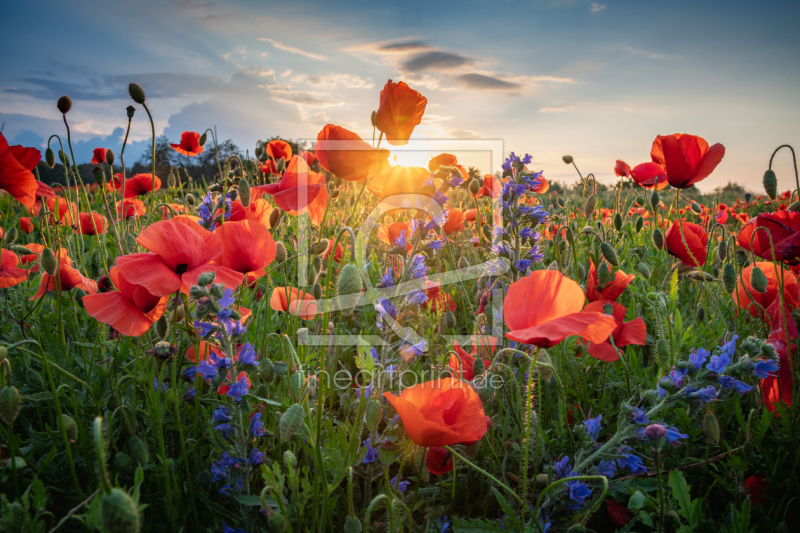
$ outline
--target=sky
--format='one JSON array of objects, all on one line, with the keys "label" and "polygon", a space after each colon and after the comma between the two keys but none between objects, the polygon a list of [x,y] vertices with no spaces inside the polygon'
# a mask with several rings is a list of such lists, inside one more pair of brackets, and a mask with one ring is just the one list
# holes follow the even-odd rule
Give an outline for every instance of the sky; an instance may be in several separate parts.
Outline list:
[{"label": "sky", "polygon": [[[423,165],[428,140],[438,149],[458,151],[459,162],[493,172],[500,158],[486,156],[486,149],[533,154],[532,166],[553,181],[572,182],[578,177],[560,158],[570,153],[583,174],[593,172],[601,183],[614,183],[613,164],[619,158],[633,165],[648,161],[651,144],[658,134],[689,133],[726,146],[725,159],[699,187],[707,191],[733,180],[757,192],[773,150],[784,143],[800,146],[800,1],[733,1],[551,0],[514,2],[436,1],[294,1],[277,3],[254,0],[39,1],[13,3],[5,7],[0,43],[5,51],[0,78],[0,122],[10,143],[43,147],[51,134],[66,134],[55,101],[64,93],[74,100],[68,117],[77,161],[88,161],[94,147],[112,148],[118,155],[126,125],[127,83],[136,81],[144,88],[157,132],[177,142],[182,132],[216,127],[218,135],[252,151],[257,140],[277,136],[294,139],[313,139],[326,123],[344,126],[372,142],[371,112],[379,106],[380,90],[388,80],[404,81],[429,99],[424,117],[412,136],[414,152],[396,153],[398,163]],[[126,162],[138,159],[149,143],[150,123],[139,106],[133,121]],[[781,190],[794,184],[789,153],[779,154],[774,165]]]}]

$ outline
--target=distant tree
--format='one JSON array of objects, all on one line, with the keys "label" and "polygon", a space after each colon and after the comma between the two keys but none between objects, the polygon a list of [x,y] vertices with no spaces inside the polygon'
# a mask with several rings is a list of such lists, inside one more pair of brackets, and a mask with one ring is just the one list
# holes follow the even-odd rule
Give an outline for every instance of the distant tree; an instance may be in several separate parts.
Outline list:
[{"label": "distant tree", "polygon": [[554,192],[562,196],[565,192],[565,186],[561,183],[557,181],[548,181],[549,185],[549,189],[548,193]]},{"label": "distant tree", "polygon": [[480,179],[482,178],[482,174],[480,170],[477,167],[471,166],[467,169],[468,174],[471,179]]}]

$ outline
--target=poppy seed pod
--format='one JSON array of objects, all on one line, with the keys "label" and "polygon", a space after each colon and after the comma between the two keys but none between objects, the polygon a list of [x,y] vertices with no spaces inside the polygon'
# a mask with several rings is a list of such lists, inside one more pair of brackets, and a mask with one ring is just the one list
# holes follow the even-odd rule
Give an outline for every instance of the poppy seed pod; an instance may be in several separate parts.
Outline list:
[{"label": "poppy seed pod", "polygon": [[472,179],[469,184],[469,187],[470,193],[474,195],[478,193],[481,187],[481,186],[480,182],[476,179]]},{"label": "poppy seed pod", "polygon": [[719,423],[715,415],[711,412],[707,412],[704,417],[702,423],[703,431],[710,444],[717,446],[720,440],[720,428]]},{"label": "poppy seed pod", "polygon": [[637,233],[639,233],[643,227],[644,221],[643,217],[639,216],[636,221],[635,224],[635,228]]},{"label": "poppy seed pod", "polygon": [[562,156],[562,159],[565,164],[572,164],[574,160],[572,156],[570,155],[566,155]]},{"label": "poppy seed pod", "polygon": [[276,246],[275,261],[279,264],[284,262],[287,258],[287,252],[284,244],[280,241],[276,242]]},{"label": "poppy seed pod", "polygon": [[106,153],[106,160],[110,167],[113,166],[115,160],[115,156],[112,150],[107,148]]},{"label": "poppy seed pod", "polygon": [[751,272],[750,281],[751,285],[753,289],[762,294],[766,292],[768,285],[768,281],[763,271],[756,265]]},{"label": "poppy seed pod", "polygon": [[601,251],[605,259],[612,265],[619,268],[619,260],[616,252],[609,242],[603,242],[601,245]]},{"label": "poppy seed pod", "polygon": [[304,415],[302,406],[296,403],[287,409],[281,417],[279,423],[279,430],[281,441],[287,441],[295,435],[302,425]]},{"label": "poppy seed pod", "polygon": [[97,166],[92,170],[92,174],[95,181],[98,185],[102,185],[105,181],[105,175],[103,170],[101,167]]},{"label": "poppy seed pod", "polygon": [[[121,489],[117,488],[113,488],[110,493],[102,494],[100,501],[100,521],[104,529],[110,533],[139,533],[141,519],[136,503],[128,493]],[[101,472],[100,475],[105,476],[106,472]]]},{"label": "poppy seed pod", "polygon": [[[141,86],[135,83],[130,83],[128,88],[129,94],[133,101],[139,104],[144,104],[145,100],[145,94]],[[130,116],[130,110],[129,113]]]},{"label": "poppy seed pod", "polygon": [[72,104],[71,100],[68,96],[64,95],[57,100],[56,106],[61,113],[64,114],[68,113],[70,111]]},{"label": "poppy seed pod", "polygon": [[767,170],[763,177],[763,185],[766,192],[770,199],[775,200],[777,196],[777,178],[775,172],[771,170]]},{"label": "poppy seed pod", "polygon": [[664,239],[663,234],[659,228],[655,228],[652,235],[652,240],[655,247],[660,250],[664,248]]},{"label": "poppy seed pod", "polygon": [[51,276],[55,275],[58,263],[53,253],[49,248],[45,248],[42,252],[41,257],[41,264],[45,272]]},{"label": "poppy seed pod", "polygon": [[723,268],[722,278],[725,289],[730,295],[736,290],[737,282],[737,277],[735,267],[730,263],[726,263]]},{"label": "poppy seed pod", "polygon": [[126,107],[127,118],[128,116],[129,120],[133,118],[135,112],[135,108],[134,107],[129,105],[129,106]]},{"label": "poppy seed pod", "polygon": [[0,418],[7,424],[12,424],[19,414],[21,403],[21,397],[17,389],[11,386],[5,386],[0,393]]},{"label": "poppy seed pod", "polygon": [[45,161],[49,168],[54,168],[55,164],[55,156],[54,152],[49,146],[46,150],[45,155]]}]

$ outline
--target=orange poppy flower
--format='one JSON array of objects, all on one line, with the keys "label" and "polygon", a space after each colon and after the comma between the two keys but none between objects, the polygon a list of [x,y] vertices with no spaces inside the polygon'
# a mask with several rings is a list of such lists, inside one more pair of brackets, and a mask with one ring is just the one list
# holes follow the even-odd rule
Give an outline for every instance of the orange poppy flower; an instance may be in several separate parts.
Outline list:
[{"label": "orange poppy flower", "polygon": [[630,172],[630,176],[636,183],[648,189],[655,187],[656,190],[663,190],[668,184],[665,171],[663,167],[657,163],[648,162],[637,165]]},{"label": "orange poppy flower", "polygon": [[[779,211],[771,213],[762,213],[751,219],[743,226],[738,235],[738,244],[761,258],[778,261],[790,261],[800,257],[800,213],[792,211]],[[772,246],[774,246],[775,257],[772,256]]]},{"label": "orange poppy flower", "polygon": [[453,470],[453,466],[452,457],[449,451],[443,447],[431,447],[426,449],[425,458],[425,462],[429,472],[435,475],[441,475]]},{"label": "orange poppy flower", "polygon": [[550,187],[548,182],[544,175],[541,175],[537,178],[538,184],[530,188],[533,190],[531,191],[537,194],[546,194],[549,190]]},{"label": "orange poppy flower", "polygon": [[[586,305],[583,312],[597,312],[604,313],[604,305],[609,304],[613,307],[612,315],[617,325],[611,335],[615,345],[619,348],[632,344],[643,346],[646,342],[646,326],[641,316],[629,322],[624,322],[627,309],[621,304],[605,300],[597,300]],[[606,362],[613,362],[618,360],[619,356],[609,341],[605,340],[601,343],[588,343],[588,354],[597,359]]]},{"label": "orange poppy flower", "polygon": [[[767,311],[774,302],[779,301],[779,275],[774,263],[768,262],[757,262],[743,269],[741,276],[737,276],[737,287],[734,298],[738,307],[749,312],[753,316],[767,321],[766,309]],[[784,303],[790,310],[798,309],[798,294],[800,290],[797,277],[790,271],[781,269],[781,281],[784,286]],[[757,266],[762,270],[767,279],[767,290],[763,293],[759,293],[752,287],[750,279],[753,269]],[[750,305],[753,301],[761,307]]]},{"label": "orange poppy flower", "polygon": [[399,397],[385,391],[384,396],[398,413],[408,436],[417,446],[428,447],[443,446],[466,442],[478,442],[487,431],[487,424],[481,399],[470,385],[449,377],[422,383],[403,390]]},{"label": "orange poppy flower", "polygon": [[510,332],[506,334],[506,338],[525,344],[546,348],[556,345],[568,336],[577,335],[593,343],[600,343],[606,340],[616,327],[614,319],[601,313],[591,312],[581,313],[584,301],[584,293],[580,286],[574,281],[557,271],[536,271],[510,285],[504,304],[504,315]]},{"label": "orange poppy flower", "polygon": [[[461,347],[457,341],[454,341],[454,350],[456,354],[451,353],[448,364],[455,372],[455,377],[460,377],[467,381],[472,381],[475,377],[473,366],[475,362],[477,354],[474,347],[470,355]],[[490,359],[482,358],[486,369],[488,369],[491,363]]]},{"label": "orange poppy flower", "polygon": [[[39,261],[41,254],[45,247],[46,246],[36,243],[29,243],[24,246],[33,253],[20,256],[21,264],[24,266]],[[60,248],[58,255],[64,261],[66,265],[70,266],[72,262],[68,255],[68,250],[65,248]],[[37,273],[40,269],[40,265],[37,263],[31,266],[28,270],[32,273]]]},{"label": "orange poppy flower", "polygon": [[411,238],[411,228],[409,224],[404,222],[397,222],[388,225],[384,224],[378,230],[378,236],[380,240],[391,246],[402,236],[404,236],[406,247],[409,251],[413,248],[410,242]]},{"label": "orange poppy flower", "polygon": [[[61,291],[68,291],[76,287],[82,289],[88,294],[96,294],[98,289],[96,282],[84,276],[77,270],[68,265],[72,262],[66,257],[59,257],[59,265],[57,273]],[[42,296],[47,292],[57,289],[56,283],[48,273],[44,272],[42,275],[41,283],[35,295],[29,299],[34,300]]]},{"label": "orange poppy flower", "polygon": [[168,296],[159,297],[152,294],[144,287],[130,283],[121,273],[119,267],[113,266],[109,272],[109,277],[117,291],[113,291],[87,296],[83,300],[83,304],[88,314],[99,321],[112,327],[122,335],[136,337],[146,333],[154,322],[158,320],[167,311]]},{"label": "orange poppy flower", "polygon": [[116,258],[116,263],[124,277],[130,282],[144,287],[155,296],[166,296],[179,290],[188,293],[191,286],[204,271],[216,271],[216,281],[223,284],[228,288],[234,288],[241,284],[243,275],[221,266],[210,263],[224,252],[224,245],[220,238],[195,223],[176,217],[169,220],[155,222],[144,229],[135,240],[150,253],[136,253]]},{"label": "orange poppy flower", "polygon": [[161,181],[156,175],[155,180],[155,189],[153,189],[153,179],[151,174],[141,173],[133,176],[125,180],[124,190],[125,188],[124,198],[127,199],[134,198],[148,193],[161,187]]},{"label": "orange poppy flower", "polygon": [[465,212],[465,220],[469,222],[473,222],[477,220],[478,216],[477,210],[475,209],[470,209]]},{"label": "orange poppy flower", "polygon": [[287,162],[291,159],[293,154],[291,146],[286,141],[280,140],[273,140],[267,143],[266,150],[267,155],[276,161],[282,158]]},{"label": "orange poppy flower", "polygon": [[314,152],[321,166],[326,170],[343,180],[353,182],[359,182],[370,178],[388,164],[389,151],[385,149],[375,149],[363,140],[355,133],[339,126],[328,124],[318,134]]},{"label": "orange poppy flower", "polygon": [[452,208],[447,210],[446,221],[443,227],[444,234],[448,236],[457,231],[464,231],[464,226],[465,214],[459,209]]},{"label": "orange poppy flower", "polygon": [[652,144],[651,155],[652,161],[661,165],[666,171],[669,184],[680,189],[687,188],[709,176],[725,156],[725,149],[723,145],[718,143],[710,147],[705,139],[698,136],[686,134],[674,134],[664,136],[658,135]]},{"label": "orange poppy flower", "polygon": [[[265,200],[261,198],[251,198],[250,204],[246,207],[243,206],[240,200],[236,200],[231,203],[230,215],[226,222],[233,222],[247,220],[259,223],[269,230],[271,228],[270,221],[270,216],[274,208]],[[222,210],[218,209],[217,215],[222,214]]]},{"label": "orange poppy flower", "polygon": [[722,210],[718,210],[715,214],[715,218],[716,222],[720,224],[724,224],[727,222],[729,215],[728,216],[728,211]]},{"label": "orange poppy flower", "polygon": [[328,203],[329,194],[326,188],[324,175],[310,170],[305,160],[294,155],[288,164],[280,182],[255,187],[251,189],[257,198],[264,194],[270,194],[278,207],[291,216],[296,216],[307,211],[311,218],[312,223],[319,225],[321,221]]},{"label": "orange poppy flower", "polygon": [[384,170],[376,174],[372,180],[367,184],[367,189],[381,199],[400,194],[421,194],[429,196],[433,196],[435,189],[435,183],[439,180],[434,180],[434,186],[427,184],[431,178],[429,170],[419,167],[402,166],[398,165]]},{"label": "orange poppy flower", "polygon": [[179,144],[170,144],[171,147],[179,153],[191,157],[196,156],[203,152],[204,147],[200,145],[200,140],[201,136],[199,133],[190,131],[184,131],[181,135],[181,140]]},{"label": "orange poppy flower", "polygon": [[172,211],[178,214],[186,211],[186,207],[182,204],[169,203],[169,209],[165,204],[162,208],[163,218],[166,219],[172,215]]},{"label": "orange poppy flower", "polygon": [[28,234],[32,233],[35,228],[34,224],[32,222],[30,217],[20,217],[20,228],[22,232]]},{"label": "orange poppy flower", "polygon": [[[675,220],[670,228],[666,231],[666,246],[669,253],[681,260],[684,264],[697,267],[704,265],[707,257],[707,250],[708,234],[703,226],[697,224]],[[683,231],[683,237],[681,234],[681,226]]]},{"label": "orange poppy flower", "polygon": [[614,169],[615,175],[619,177],[628,177],[631,172],[631,168],[628,164],[621,160],[617,160]]},{"label": "orange poppy flower", "polygon": [[637,277],[633,274],[627,274],[620,270],[616,271],[613,279],[603,289],[598,289],[597,284],[597,274],[594,262],[590,260],[590,268],[586,288],[586,297],[589,302],[603,300],[607,300],[615,302],[626,289],[629,284]]},{"label": "orange poppy flower", "polygon": [[422,307],[437,314],[457,310],[457,305],[450,295],[441,290],[441,286],[437,283],[427,280],[425,282],[427,300],[422,305]]},{"label": "orange poppy flower", "polygon": [[458,165],[456,156],[448,153],[443,153],[434,157],[428,161],[428,168],[431,173],[437,172],[440,166],[446,166],[448,167]]},{"label": "orange poppy flower", "polygon": [[79,213],[79,227],[81,235],[87,235],[104,234],[107,229],[107,221],[105,217],[97,213],[91,212],[93,213]]},{"label": "orange poppy flower", "polygon": [[392,145],[406,145],[415,127],[420,124],[427,104],[427,99],[418,92],[412,89],[404,82],[395,83],[390,79],[380,92],[380,104],[376,114],[375,122],[377,129],[383,133],[387,141]]},{"label": "orange poppy flower", "polygon": [[[343,256],[343,248],[341,242],[338,242],[336,248],[336,250],[333,257],[333,261],[340,264]],[[328,246],[325,251],[323,256],[325,260],[329,260],[333,247],[333,241],[332,239],[328,241]]]},{"label": "orange poppy flower", "polygon": [[316,315],[319,307],[313,295],[305,293],[296,288],[288,287],[276,287],[273,291],[270,298],[270,306],[273,310],[289,313],[307,320],[313,319]]},{"label": "orange poppy flower", "polygon": [[20,146],[10,147],[2,133],[0,133],[0,189],[5,190],[18,201],[27,207],[32,208],[35,202],[38,185],[32,170],[37,165],[41,158],[40,152],[33,148],[24,148]]},{"label": "orange poppy flower", "polygon": [[485,174],[483,185],[476,194],[476,197],[488,197],[493,199],[497,198],[501,194],[502,188],[501,180],[496,178],[490,174]]},{"label": "orange poppy flower", "polygon": [[118,201],[116,204],[117,212],[122,215],[126,219],[136,217],[142,217],[146,212],[145,204],[137,198],[132,198],[130,199],[126,199],[122,202]]},{"label": "orange poppy flower", "polygon": [[247,220],[236,222],[226,222],[216,229],[214,233],[224,244],[224,252],[212,262],[222,266],[246,276],[246,285],[250,285],[257,279],[265,275],[265,268],[274,260],[276,252],[276,244],[266,227],[258,223]]},{"label": "orange poppy flower", "polygon": [[310,168],[317,160],[317,158],[314,153],[310,151],[300,150],[299,156],[303,159],[304,159],[309,166]]},{"label": "orange poppy flower", "polygon": [[14,286],[23,282],[27,279],[27,270],[18,267],[19,263],[19,257],[12,251],[4,249],[0,249],[0,288],[4,289]]},{"label": "orange poppy flower", "polygon": [[99,165],[106,162],[106,148],[95,148],[93,151],[93,157],[90,163],[94,165]]},{"label": "orange poppy flower", "polygon": [[268,160],[262,165],[260,169],[262,173],[269,175],[273,175],[277,174],[277,165],[274,160],[270,159],[266,159]]}]

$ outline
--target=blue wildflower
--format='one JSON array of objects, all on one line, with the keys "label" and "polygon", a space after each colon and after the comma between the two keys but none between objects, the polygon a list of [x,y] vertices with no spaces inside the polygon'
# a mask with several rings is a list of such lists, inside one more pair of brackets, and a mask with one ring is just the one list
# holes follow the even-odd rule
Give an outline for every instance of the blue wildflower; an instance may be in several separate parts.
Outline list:
[{"label": "blue wildflower", "polygon": [[264,462],[264,453],[260,452],[257,447],[254,447],[250,454],[248,461],[253,466],[259,465]]},{"label": "blue wildflower", "polygon": [[425,264],[425,256],[422,254],[416,254],[409,263],[407,267],[408,269],[410,279],[418,279],[427,275],[428,268]]},{"label": "blue wildflower", "polygon": [[401,247],[405,247],[406,245],[406,230],[404,229],[398,237],[392,244],[395,246]]},{"label": "blue wildflower", "polygon": [[241,376],[237,382],[231,384],[229,389],[227,393],[227,396],[232,398],[237,401],[241,401],[243,397],[249,392],[250,384],[245,376]]},{"label": "blue wildflower", "polygon": [[646,424],[650,421],[646,414],[643,410],[635,406],[631,408],[633,415],[633,422],[637,424]]},{"label": "blue wildflower", "polygon": [[779,368],[778,364],[774,361],[770,360],[759,360],[753,362],[753,371],[756,377],[763,379],[767,378],[770,374],[776,372]]},{"label": "blue wildflower", "polygon": [[743,394],[751,391],[755,388],[749,385],[730,376],[724,375],[720,375],[717,380],[725,389],[732,388],[740,394]]},{"label": "blue wildflower", "polygon": [[732,339],[725,344],[721,348],[723,356],[724,354],[730,360],[733,356],[735,352],[736,346],[736,340],[738,339],[738,335],[733,335]]},{"label": "blue wildflower", "polygon": [[251,434],[256,437],[261,437],[266,434],[266,430],[262,421],[262,416],[261,412],[257,412],[251,417],[250,430]]},{"label": "blue wildflower", "polygon": [[557,478],[559,479],[571,476],[572,472],[571,466],[569,464],[569,456],[565,456],[554,464],[554,472]]},{"label": "blue wildflower", "polygon": [[643,464],[641,457],[631,454],[632,450],[626,446],[622,446],[619,450],[621,457],[616,460],[620,468],[628,468],[632,474],[647,473],[647,469]]},{"label": "blue wildflower", "polygon": [[378,451],[370,445],[370,437],[361,443],[367,448],[367,452],[362,461],[363,464],[371,463],[376,461],[378,457]]},{"label": "blue wildflower", "polygon": [[578,506],[582,506],[587,498],[591,497],[592,491],[583,481],[569,481],[565,483],[569,489],[570,494],[570,499],[577,502]]},{"label": "blue wildflower", "polygon": [[229,287],[223,292],[223,296],[218,302],[220,308],[227,308],[231,306],[235,301],[232,295],[233,291]]},{"label": "blue wildflower", "polygon": [[602,475],[608,478],[612,478],[616,475],[617,467],[616,462],[612,460],[610,461],[602,461],[596,466],[595,471],[598,475]]},{"label": "blue wildflower", "polygon": [[591,418],[588,419],[583,423],[587,430],[592,441],[596,441],[602,426],[601,424],[602,418],[602,414],[597,417],[593,419]]},{"label": "blue wildflower", "polygon": [[244,343],[238,357],[238,364],[245,366],[258,366],[259,364],[253,346],[249,343]]},{"label": "blue wildflower", "polygon": [[227,526],[227,525],[223,520],[223,532],[221,533],[246,533],[243,529],[235,528]]},{"label": "blue wildflower", "polygon": [[397,475],[390,480],[390,485],[397,490],[401,492],[405,492],[409,486],[410,482],[405,480],[398,482],[398,477],[400,477],[400,474]]},{"label": "blue wildflower", "polygon": [[700,348],[695,352],[689,355],[689,360],[692,364],[696,370],[701,370],[700,369],[706,361],[710,353],[709,351],[703,348]]},{"label": "blue wildflower", "polygon": [[668,443],[672,443],[682,438],[688,438],[688,434],[682,434],[676,427],[672,426],[668,426],[667,429],[666,440],[667,438]]},{"label": "blue wildflower", "polygon": [[717,390],[713,386],[709,385],[709,386],[699,390],[695,387],[687,387],[684,391],[684,395],[690,398],[698,399],[702,402],[710,402],[717,397]]},{"label": "blue wildflower", "polygon": [[426,293],[420,290],[416,289],[407,294],[406,298],[406,302],[410,304],[415,304],[420,305],[426,302],[428,298],[427,297]]},{"label": "blue wildflower", "polygon": [[724,353],[718,356],[712,356],[709,363],[706,367],[709,371],[720,374],[720,373],[724,372],[725,368],[731,363],[731,357]]}]

